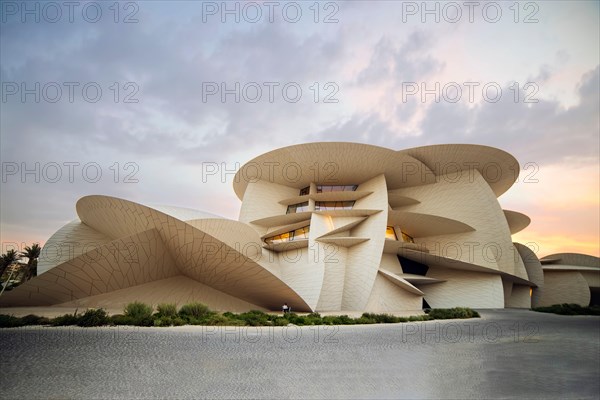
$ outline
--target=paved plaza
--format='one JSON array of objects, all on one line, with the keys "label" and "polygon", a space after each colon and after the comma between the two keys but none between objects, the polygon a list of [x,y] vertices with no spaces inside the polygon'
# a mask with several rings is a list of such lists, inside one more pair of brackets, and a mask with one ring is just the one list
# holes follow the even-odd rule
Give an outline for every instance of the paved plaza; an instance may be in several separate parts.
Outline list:
[{"label": "paved plaza", "polygon": [[0,330],[0,397],[29,399],[132,398],[374,398],[438,399],[443,398],[600,398],[600,318],[588,316],[561,316],[521,310],[481,311],[482,319],[421,322],[383,325],[256,328],[251,327],[103,328],[20,328]]}]

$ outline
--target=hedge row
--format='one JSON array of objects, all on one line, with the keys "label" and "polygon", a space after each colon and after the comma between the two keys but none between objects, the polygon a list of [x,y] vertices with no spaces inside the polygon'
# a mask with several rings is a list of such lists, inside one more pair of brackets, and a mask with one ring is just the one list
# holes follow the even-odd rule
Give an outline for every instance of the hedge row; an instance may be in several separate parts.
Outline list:
[{"label": "hedge row", "polygon": [[312,313],[305,315],[290,313],[283,316],[271,314],[256,310],[238,314],[227,312],[221,314],[211,310],[206,305],[199,303],[184,304],[178,311],[176,304],[159,304],[154,311],[152,306],[138,302],[127,304],[122,314],[109,316],[104,309],[88,309],[82,314],[67,314],[50,319],[33,315],[29,315],[20,318],[9,315],[0,315],[0,327],[18,327],[28,325],[41,325],[62,326],[75,325],[85,327],[111,325],[157,326],[204,325],[243,326],[285,326],[289,324],[300,325],[343,325],[389,323],[424,321],[436,319],[469,318],[478,318],[480,314],[469,308],[435,309],[424,315],[405,317],[398,317],[387,314],[364,313],[360,318],[352,318],[346,315],[332,316],[322,316],[318,313]]},{"label": "hedge row", "polygon": [[583,307],[577,304],[569,304],[566,303],[562,304],[557,304],[550,306],[546,307],[542,307],[532,308],[533,311],[549,313],[553,313],[563,315],[600,315],[600,306],[595,306]]}]

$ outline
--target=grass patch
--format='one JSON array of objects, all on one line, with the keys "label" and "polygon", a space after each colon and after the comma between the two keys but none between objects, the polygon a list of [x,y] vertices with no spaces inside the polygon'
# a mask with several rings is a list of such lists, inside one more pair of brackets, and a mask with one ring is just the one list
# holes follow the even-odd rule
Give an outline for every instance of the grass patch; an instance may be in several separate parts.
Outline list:
[{"label": "grass patch", "polygon": [[565,303],[563,304],[557,304],[546,307],[540,307],[532,308],[533,311],[548,313],[553,313],[563,315],[600,315],[600,306],[593,306],[583,307],[577,304],[571,304]]}]

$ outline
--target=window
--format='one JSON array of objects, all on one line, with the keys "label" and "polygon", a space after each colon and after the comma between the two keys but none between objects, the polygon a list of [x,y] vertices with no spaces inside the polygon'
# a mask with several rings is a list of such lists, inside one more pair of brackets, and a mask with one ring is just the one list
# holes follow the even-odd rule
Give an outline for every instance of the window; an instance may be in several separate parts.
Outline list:
[{"label": "window", "polygon": [[306,226],[292,231],[266,238],[263,240],[268,244],[274,244],[286,242],[290,242],[295,240],[304,239],[308,239],[310,228],[310,226]]},{"label": "window", "polygon": [[387,225],[385,238],[387,239],[398,240],[396,235],[394,227],[390,226],[388,226]]},{"label": "window", "polygon": [[308,195],[310,191],[310,186],[307,186],[307,187],[300,189],[299,195],[301,196],[306,195]]},{"label": "window", "polygon": [[325,202],[315,202],[315,211],[338,210],[348,210],[352,209],[353,205],[354,205],[355,201],[329,201]]},{"label": "window", "polygon": [[407,242],[414,243],[414,241],[413,237],[410,236],[403,232],[402,233],[402,237],[404,242]]},{"label": "window", "polygon": [[286,214],[304,212],[304,211],[308,211],[308,202],[303,202],[301,203],[293,204],[288,206],[287,209]]},{"label": "window", "polygon": [[317,193],[331,192],[344,191],[356,191],[358,185],[318,185],[317,188]]},{"label": "window", "polygon": [[403,273],[408,274],[413,274],[417,275],[426,276],[429,267],[427,265],[402,257],[398,255],[398,258],[400,262]]}]

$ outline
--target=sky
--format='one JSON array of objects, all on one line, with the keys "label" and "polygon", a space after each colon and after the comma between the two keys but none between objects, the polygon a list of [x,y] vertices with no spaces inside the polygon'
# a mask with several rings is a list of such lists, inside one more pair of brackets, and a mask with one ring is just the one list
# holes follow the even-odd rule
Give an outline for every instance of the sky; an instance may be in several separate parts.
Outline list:
[{"label": "sky", "polygon": [[0,157],[2,168],[0,199],[0,250],[44,242],[64,224],[76,218],[75,203],[82,195],[104,194],[146,204],[163,204],[198,209],[237,220],[241,201],[233,193],[233,170],[260,154],[283,146],[316,141],[343,141],[365,143],[396,149],[447,143],[472,143],[497,147],[514,155],[522,167],[518,181],[499,198],[502,208],[526,213],[533,222],[512,239],[530,245],[539,257],[558,252],[579,252],[599,256],[600,202],[599,5],[598,1],[506,2],[410,2],[394,1],[300,2],[100,1],[15,2],[0,0],[0,80],[3,88],[0,106]]}]

